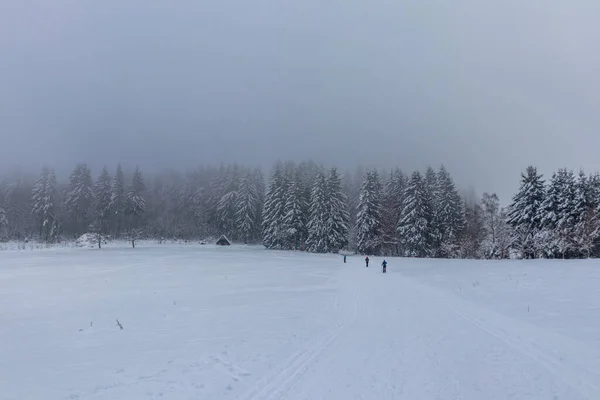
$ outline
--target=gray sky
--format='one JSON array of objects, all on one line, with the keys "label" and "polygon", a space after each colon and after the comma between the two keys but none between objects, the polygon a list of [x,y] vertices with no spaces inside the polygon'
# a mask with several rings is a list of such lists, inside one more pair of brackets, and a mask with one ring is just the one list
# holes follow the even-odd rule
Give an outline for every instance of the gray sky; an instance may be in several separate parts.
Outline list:
[{"label": "gray sky", "polygon": [[276,159],[308,159],[348,167],[360,163],[381,167],[398,165],[407,170],[444,163],[461,185],[500,193],[504,203],[518,185],[519,172],[532,163],[546,173],[561,167],[599,171],[600,72],[600,5],[598,1],[518,0],[413,0],[309,0],[293,1],[271,0],[166,1],[150,0],[1,0],[0,9],[0,167],[17,164],[38,169],[43,162],[71,168],[75,162],[86,161],[96,166],[120,161],[148,168],[234,161],[270,165]]}]

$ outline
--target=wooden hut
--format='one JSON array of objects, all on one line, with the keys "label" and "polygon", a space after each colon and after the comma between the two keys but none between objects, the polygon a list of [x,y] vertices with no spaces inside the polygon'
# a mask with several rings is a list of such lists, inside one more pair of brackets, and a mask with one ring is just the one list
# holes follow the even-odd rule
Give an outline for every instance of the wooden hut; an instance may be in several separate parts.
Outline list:
[{"label": "wooden hut", "polygon": [[230,242],[225,235],[222,235],[216,243],[217,245],[224,246],[228,246],[232,244]]}]

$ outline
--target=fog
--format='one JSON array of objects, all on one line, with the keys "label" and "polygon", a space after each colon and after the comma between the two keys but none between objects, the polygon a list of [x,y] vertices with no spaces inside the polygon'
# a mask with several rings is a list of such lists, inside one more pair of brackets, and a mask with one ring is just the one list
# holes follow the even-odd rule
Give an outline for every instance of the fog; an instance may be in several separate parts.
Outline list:
[{"label": "fog", "polygon": [[345,168],[360,164],[379,167],[401,166],[405,171],[444,163],[461,186],[497,192],[505,201],[518,186],[519,172],[531,163],[547,174],[562,166],[591,172],[600,169],[599,142],[600,53],[597,46],[600,41],[600,5],[597,1],[509,0],[400,1],[314,0],[290,1],[271,0],[167,1],[149,0],[4,0],[0,5],[0,169],[17,164],[36,171],[45,162],[67,172],[76,162],[85,161],[95,167],[117,163],[138,164],[149,170],[166,167],[190,167],[203,163],[236,162],[269,166],[277,159],[312,160]]}]

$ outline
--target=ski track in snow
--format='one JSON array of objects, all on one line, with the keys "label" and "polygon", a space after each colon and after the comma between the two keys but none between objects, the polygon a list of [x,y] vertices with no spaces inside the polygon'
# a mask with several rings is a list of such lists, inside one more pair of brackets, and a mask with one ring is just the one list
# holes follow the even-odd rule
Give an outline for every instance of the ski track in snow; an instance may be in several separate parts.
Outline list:
[{"label": "ski track in snow", "polygon": [[[565,262],[511,262],[491,264],[475,261],[388,259],[388,274],[382,274],[380,268],[365,268],[361,257],[349,257],[345,265],[339,256],[267,251],[250,245],[233,247],[157,245],[134,249],[108,249],[100,251],[84,249],[0,253],[0,373],[1,399],[184,399],[267,400],[350,399],[573,400],[600,400],[600,334],[600,291],[600,265],[597,261]],[[374,267],[382,261],[372,256]],[[123,331],[116,324],[116,318],[123,324]]]}]

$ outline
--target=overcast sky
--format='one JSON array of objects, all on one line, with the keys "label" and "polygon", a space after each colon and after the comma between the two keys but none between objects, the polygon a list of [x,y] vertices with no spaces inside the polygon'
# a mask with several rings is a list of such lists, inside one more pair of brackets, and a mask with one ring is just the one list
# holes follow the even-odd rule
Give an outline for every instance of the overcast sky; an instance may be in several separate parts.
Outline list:
[{"label": "overcast sky", "polygon": [[600,170],[600,3],[596,0],[496,0],[411,0],[251,0],[0,0],[0,167],[16,164],[37,169],[44,163],[70,169],[75,162],[86,161],[95,166],[124,162],[150,168],[234,161],[269,166],[276,159],[307,159],[349,167],[360,163],[381,167],[398,165],[406,170],[444,163],[462,186],[473,185],[479,192],[494,191],[507,198],[517,188],[520,171],[532,163],[546,173],[563,166],[575,169]]}]

